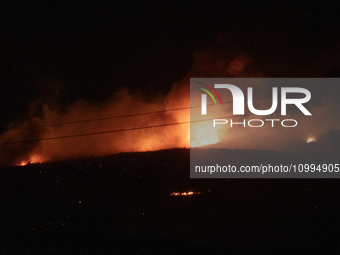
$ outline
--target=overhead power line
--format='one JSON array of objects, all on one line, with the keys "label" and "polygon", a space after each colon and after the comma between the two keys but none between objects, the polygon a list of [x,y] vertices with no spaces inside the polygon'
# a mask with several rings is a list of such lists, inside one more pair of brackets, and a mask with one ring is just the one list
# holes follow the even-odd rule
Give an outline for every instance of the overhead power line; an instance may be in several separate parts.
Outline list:
[{"label": "overhead power line", "polygon": [[[51,124],[36,126],[20,128],[16,128],[8,130],[9,131],[27,130],[30,129],[41,128],[59,126],[75,124],[82,123],[86,123],[91,122],[108,120],[122,118],[133,117],[146,115],[153,114],[169,112],[183,110],[202,107],[200,106],[193,106],[189,107],[185,107],[172,109],[166,110],[162,110],[150,112],[132,114],[115,116],[109,117],[92,119],[75,121]],[[231,101],[225,101],[227,102],[223,102],[223,104],[228,104],[233,102]],[[270,97],[263,97],[261,98],[256,98],[256,100],[259,99],[265,99]],[[213,106],[216,104],[208,104],[208,106]]]},{"label": "overhead power line", "polygon": [[[117,130],[113,130],[98,132],[89,133],[72,135],[55,137],[28,140],[24,141],[8,142],[4,143],[0,143],[0,145],[5,145],[20,144],[33,142],[44,141],[62,139],[80,137],[90,136],[97,135],[113,133],[130,131],[137,130],[145,129],[162,127],[178,125],[193,123],[197,122],[201,122],[210,120],[214,120],[216,118],[209,118],[211,119],[198,120],[194,121],[190,121],[171,123],[158,125],[139,127],[124,129]],[[253,115],[255,115],[251,113],[247,113],[249,114],[240,115],[234,116],[236,115],[232,115],[221,117],[218,118],[224,118],[239,117]],[[339,104],[340,102],[336,102],[334,103],[328,103],[316,105],[309,106],[309,107],[324,106],[324,105]]]},{"label": "overhead power line", "polygon": [[[126,129],[114,130],[98,132],[89,133],[65,136],[53,137],[49,138],[35,139],[23,141],[0,143],[0,145],[7,145],[18,144],[34,142],[43,141],[53,140],[69,138],[80,137],[88,136],[105,134],[121,132],[137,130],[144,129],[154,128],[170,126],[186,124],[200,122],[212,120],[216,119],[215,118],[211,118],[209,119],[190,121],[172,123],[158,125],[139,127]],[[235,116],[233,115],[229,116],[221,117],[219,118],[229,118]],[[243,116],[254,115],[252,114],[244,114],[246,115],[241,115]]]},{"label": "overhead power line", "polygon": [[[99,132],[90,133],[74,135],[65,136],[46,138],[40,139],[36,139],[24,141],[11,142],[5,143],[0,143],[0,145],[5,145],[16,144],[34,142],[50,140],[63,139],[67,138],[80,137],[96,135],[112,133],[120,132],[137,130],[144,129],[161,127],[177,125],[184,124],[189,124],[190,122],[191,121],[188,121],[184,122],[173,123],[158,125],[141,127],[126,129],[114,130]],[[202,120],[205,121],[207,120]]]}]

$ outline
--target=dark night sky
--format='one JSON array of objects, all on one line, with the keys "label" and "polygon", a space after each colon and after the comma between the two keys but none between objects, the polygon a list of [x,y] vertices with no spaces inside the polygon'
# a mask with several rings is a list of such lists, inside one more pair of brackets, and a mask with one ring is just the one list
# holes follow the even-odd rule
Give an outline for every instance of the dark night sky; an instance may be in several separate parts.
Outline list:
[{"label": "dark night sky", "polygon": [[[64,106],[80,99],[95,101],[103,100],[111,93],[122,87],[127,87],[133,89],[140,88],[150,97],[169,91],[172,83],[185,77],[192,65],[194,52],[199,49],[213,46],[219,36],[223,35],[226,39],[225,50],[236,51],[244,51],[255,60],[254,65],[268,77],[302,77],[310,74],[302,68],[308,63],[315,63],[314,68],[319,69],[327,63],[326,71],[314,74],[319,76],[338,77],[340,72],[339,25],[338,7],[335,2],[297,1],[293,3],[255,3],[242,2],[235,5],[223,1],[217,2],[174,1],[167,4],[147,1],[119,1],[91,3],[82,1],[36,1],[16,2],[10,1],[2,4],[1,19],[1,64],[0,131],[4,131],[8,121],[18,118],[24,118],[28,113],[28,105],[35,99],[51,94],[51,83],[56,82],[64,87],[57,87],[61,94],[60,106]],[[290,68],[292,64],[301,68]]]}]

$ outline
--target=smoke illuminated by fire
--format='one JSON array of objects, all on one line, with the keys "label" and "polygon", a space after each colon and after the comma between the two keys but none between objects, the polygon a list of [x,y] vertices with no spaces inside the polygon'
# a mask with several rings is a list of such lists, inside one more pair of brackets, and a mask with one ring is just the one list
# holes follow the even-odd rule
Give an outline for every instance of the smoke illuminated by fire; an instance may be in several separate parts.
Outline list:
[{"label": "smoke illuminated by fire", "polygon": [[[132,94],[126,89],[122,90],[100,105],[93,105],[85,101],[79,101],[69,106],[65,114],[46,104],[42,106],[42,117],[34,117],[22,123],[12,124],[9,130],[0,136],[0,143],[7,143],[25,141],[32,141],[22,143],[3,145],[1,151],[0,165],[23,165],[81,157],[110,155],[119,152],[148,151],[179,147],[188,147],[190,138],[189,123],[183,124],[140,129],[127,131],[123,130],[143,127],[163,125],[189,121],[190,115],[189,89],[188,84],[179,83],[173,85],[173,88],[164,100],[156,100],[152,102],[147,102],[139,95]],[[130,117],[116,118],[90,122],[51,126],[49,125],[95,119],[99,119],[149,112],[155,113]],[[43,140],[48,138],[70,136],[101,132],[105,134],[49,140]],[[166,111],[178,108],[187,108],[179,111]],[[104,132],[119,130],[119,132],[107,133]],[[32,128],[38,126],[45,126],[41,128]]]},{"label": "smoke illuminated by fire", "polygon": [[199,147],[207,145],[214,144],[218,142],[218,134],[216,129],[211,128],[211,123],[207,121],[203,122],[197,123],[194,123],[190,124],[194,126],[195,127],[191,129],[195,131],[191,134],[192,139],[190,145],[190,147]]},{"label": "smoke illuminated by fire", "polygon": [[307,143],[317,142],[315,141],[317,140],[313,137],[309,137],[306,142]]},{"label": "smoke illuminated by fire", "polygon": [[[228,128],[225,124],[213,129],[211,121],[204,121],[192,123],[190,135],[190,110],[190,77],[259,77],[263,76],[261,71],[252,66],[253,61],[243,54],[222,54],[220,50],[212,48],[195,52],[193,65],[187,76],[180,81],[173,84],[171,91],[161,99],[150,101],[144,99],[142,93],[131,93],[127,88],[113,94],[104,102],[95,104],[82,100],[68,106],[66,111],[62,111],[49,102],[42,105],[39,117],[35,115],[21,123],[10,123],[8,130],[0,136],[0,143],[24,142],[13,144],[4,145],[0,147],[0,165],[23,165],[81,157],[104,156],[120,152],[149,151],[179,147],[196,147],[216,145],[224,148],[239,149],[281,149],[289,148],[308,133],[313,133],[317,136],[326,132],[331,127],[339,126],[339,118],[331,118],[333,112],[338,112],[334,107],[313,108],[313,118],[321,120],[318,125],[306,119],[299,120],[299,128],[292,130],[267,127],[259,129],[247,129],[246,132],[239,128]],[[232,111],[231,105],[225,104],[219,111],[220,116],[228,116]],[[269,91],[258,85],[254,94],[260,97]],[[256,102],[258,106],[267,107],[271,105],[271,100],[263,99]],[[329,102],[333,99],[330,95],[319,98],[319,103]],[[95,119],[104,119],[102,120],[61,125],[52,125]],[[118,118],[110,117],[156,112],[157,113]],[[72,136],[78,137],[48,140],[50,138]],[[163,126],[169,124],[180,123],[187,122],[183,124]],[[88,136],[84,134],[102,133]],[[142,128],[150,126],[160,126],[151,128]],[[231,101],[231,97],[222,99]],[[194,102],[199,107],[200,101]],[[31,107],[36,107],[35,101]],[[185,109],[172,111],[179,108]],[[273,118],[281,118],[274,115]],[[119,132],[109,132],[119,130]]]},{"label": "smoke illuminated by fire", "polygon": [[42,160],[41,156],[37,155],[34,155],[30,156],[29,160],[20,161],[22,162],[16,164],[16,166],[25,166],[29,164],[40,164],[44,162],[44,160]]}]

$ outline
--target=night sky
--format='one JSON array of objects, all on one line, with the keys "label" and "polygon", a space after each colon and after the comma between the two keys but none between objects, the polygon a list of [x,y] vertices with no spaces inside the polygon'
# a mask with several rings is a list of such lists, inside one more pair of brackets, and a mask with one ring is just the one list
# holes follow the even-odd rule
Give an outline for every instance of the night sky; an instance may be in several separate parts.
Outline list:
[{"label": "night sky", "polygon": [[226,52],[230,55],[244,53],[253,60],[252,65],[266,77],[338,77],[340,68],[339,29],[338,9],[336,4],[313,1],[297,1],[293,4],[289,3],[242,3],[214,2],[176,1],[165,4],[148,1],[122,1],[90,3],[81,1],[63,2],[45,1],[31,1],[16,3],[9,1],[1,4],[1,69],[0,131],[4,132],[9,121],[26,119],[28,115],[40,115],[39,111],[29,113],[28,109],[31,102],[38,99],[50,100],[52,95],[58,97],[58,107],[62,108],[80,99],[96,102],[103,101],[112,93],[123,87],[127,87],[133,92],[141,90],[146,101],[169,92],[173,83],[184,78],[193,65],[193,53],[201,49],[217,48],[222,55]]}]

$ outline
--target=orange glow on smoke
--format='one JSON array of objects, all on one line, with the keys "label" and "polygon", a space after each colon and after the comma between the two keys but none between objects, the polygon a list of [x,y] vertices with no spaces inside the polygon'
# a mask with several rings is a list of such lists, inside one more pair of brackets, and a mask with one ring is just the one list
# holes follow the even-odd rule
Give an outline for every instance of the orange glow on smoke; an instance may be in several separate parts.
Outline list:
[{"label": "orange glow on smoke", "polygon": [[[66,113],[62,114],[46,105],[43,106],[43,116],[30,119],[13,127],[21,130],[10,130],[0,136],[0,142],[17,142],[19,136],[24,141],[37,139],[37,142],[26,144],[25,143],[8,146],[9,150],[3,152],[4,157],[0,164],[25,165],[83,157],[102,156],[110,155],[121,152],[151,151],[174,148],[180,148],[199,147],[217,143],[219,139],[218,133],[219,127],[213,128],[210,121],[201,121],[192,124],[190,137],[190,97],[189,80],[184,80],[174,86],[164,101],[145,102],[135,95],[131,94],[126,89],[115,94],[118,100],[108,100],[100,105],[92,105],[85,101],[79,101],[70,106]],[[72,138],[48,140],[50,138],[109,131],[131,129],[150,126],[157,126],[153,128],[144,128],[123,132],[116,132],[99,135],[85,136]],[[102,118],[107,120],[56,126],[50,124],[72,122]],[[150,112],[158,113],[122,118],[110,118],[114,116],[123,116]],[[31,127],[46,125],[46,127],[36,129]],[[200,113],[197,116],[200,121],[202,118]],[[177,126],[172,123],[179,123]],[[172,109],[182,109],[174,111]]]},{"label": "orange glow on smoke", "polygon": [[[330,126],[310,124],[307,120],[299,122],[300,129],[284,129],[272,128],[268,125],[260,129],[254,128],[229,128],[231,125],[219,125],[214,128],[211,120],[201,121],[207,118],[223,118],[232,114],[232,105],[223,103],[223,107],[211,105],[207,117],[201,115],[200,108],[190,107],[190,103],[194,106],[199,106],[201,102],[200,91],[197,91],[197,102],[190,102],[190,77],[233,77],[237,78],[262,77],[264,74],[245,53],[240,54],[226,51],[223,45],[229,46],[229,38],[222,36],[210,47],[195,52],[192,66],[187,75],[180,81],[173,83],[172,88],[167,95],[158,96],[154,98],[144,97],[143,93],[124,89],[108,95],[107,99],[96,103],[84,100],[79,100],[60,109],[58,99],[64,86],[55,82],[46,84],[53,93],[47,98],[43,97],[31,102],[28,112],[31,117],[20,123],[15,121],[8,124],[8,130],[0,136],[0,144],[7,144],[0,147],[0,165],[13,165],[22,166],[50,161],[55,161],[86,157],[106,156],[122,152],[152,151],[175,148],[201,147],[216,144],[216,147],[225,147],[231,149],[258,149],[273,150],[290,149],[298,141],[310,143],[316,142],[316,138],[311,136],[307,138],[305,134],[311,133],[316,137],[328,130]],[[321,109],[313,114],[313,119],[324,119],[329,110],[325,112]],[[230,94],[226,94],[222,99],[228,101],[232,99]],[[190,112],[197,121],[190,124]],[[338,125],[338,119],[331,118],[331,122]],[[267,100],[259,102],[261,107],[266,105]],[[266,88],[256,84],[262,92]],[[173,197],[183,194],[174,192]],[[126,116],[122,118],[112,118],[112,117]],[[302,134],[298,132],[305,127]],[[261,93],[256,95],[261,98]]]},{"label": "orange glow on smoke", "polygon": [[306,142],[307,143],[317,142],[316,141],[316,139],[312,137],[309,137]]},{"label": "orange glow on smoke", "polygon": [[[151,151],[174,148],[200,147],[217,143],[221,140],[218,133],[226,131],[226,127],[213,128],[210,121],[197,122],[189,126],[190,117],[190,77],[227,77],[231,76],[244,77],[254,77],[253,73],[248,75],[242,70],[252,61],[246,57],[239,55],[233,57],[230,63],[225,61],[227,55],[216,54],[215,49],[209,49],[195,53],[193,66],[186,77],[179,81],[174,83],[169,93],[163,97],[152,100],[146,100],[143,94],[123,89],[114,93],[104,101],[94,103],[82,100],[69,105],[63,110],[57,108],[59,98],[51,95],[52,100],[42,98],[31,104],[29,112],[41,112],[39,116],[34,116],[21,123],[9,123],[8,131],[0,135],[0,143],[14,143],[0,148],[0,165],[22,165],[71,159],[82,157],[106,156],[121,152]],[[51,86],[51,91],[56,91],[64,86],[54,82],[46,85]],[[85,136],[85,134],[102,133],[99,135]],[[131,116],[122,118],[111,118],[115,116]],[[65,139],[49,139],[59,137],[70,137]],[[20,143],[20,141],[33,141],[30,143]],[[101,119],[103,120],[85,122],[83,121]],[[141,128],[141,127],[157,126],[154,128]],[[198,114],[197,119],[205,118]],[[141,113],[155,113],[151,114],[137,115]],[[59,125],[63,123],[75,123],[66,125]],[[194,105],[201,105],[198,101]],[[121,130],[124,132],[110,132]],[[33,128],[39,126],[44,128]],[[82,135],[77,137],[72,136]]]},{"label": "orange glow on smoke", "polygon": [[[0,165],[22,165],[71,159],[82,157],[103,156],[110,155],[121,152],[151,151],[174,148],[184,148],[190,146],[190,127],[188,123],[182,123],[190,121],[190,106],[189,85],[186,80],[185,84],[176,84],[164,100],[144,101],[140,95],[132,94],[127,90],[123,90],[114,94],[111,98],[99,104],[95,105],[85,101],[79,101],[69,106],[67,110],[63,113],[47,105],[42,106],[43,116],[29,119],[22,123],[13,124],[12,128],[0,136],[0,143],[15,143],[0,148],[0,152],[3,156],[0,160]],[[71,136],[82,134],[90,134],[101,133],[103,134],[77,137]],[[79,121],[80,123],[64,125],[52,125],[60,123],[73,123]],[[81,122],[82,120],[105,119],[99,121]],[[69,137],[71,138],[48,140],[55,137]],[[128,116],[138,114],[132,117],[110,118],[117,116]],[[20,143],[20,141],[31,141],[37,141],[29,143]],[[33,128],[37,126],[44,126],[44,128]],[[170,111],[178,108],[182,110]],[[139,115],[139,113],[152,113]],[[110,132],[116,130],[120,132]]]},{"label": "orange glow on smoke", "polygon": [[211,121],[199,121],[201,122],[191,123],[191,136],[190,147],[200,147],[208,145],[215,144],[220,141],[219,140],[218,131],[220,127],[216,127],[214,128]]},{"label": "orange glow on smoke", "polygon": [[31,155],[30,162],[31,164],[35,164],[39,163],[39,164],[43,162],[42,157],[38,155],[33,155],[32,157]]},{"label": "orange glow on smoke", "polygon": [[20,164],[16,164],[16,166],[25,166],[29,164],[41,164],[43,161],[41,157],[42,156],[36,155],[32,155],[29,160],[24,161],[24,160],[19,163]]},{"label": "orange glow on smoke", "polygon": [[218,136],[217,129],[212,129],[211,126],[211,122],[206,121],[202,122],[194,123],[191,129],[193,133],[191,137],[192,137],[190,144],[191,147],[199,147],[211,144],[214,144],[218,142]]}]

